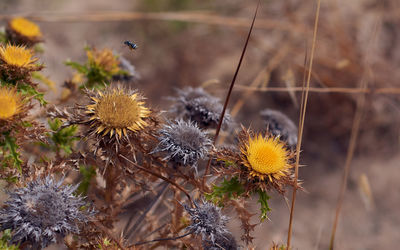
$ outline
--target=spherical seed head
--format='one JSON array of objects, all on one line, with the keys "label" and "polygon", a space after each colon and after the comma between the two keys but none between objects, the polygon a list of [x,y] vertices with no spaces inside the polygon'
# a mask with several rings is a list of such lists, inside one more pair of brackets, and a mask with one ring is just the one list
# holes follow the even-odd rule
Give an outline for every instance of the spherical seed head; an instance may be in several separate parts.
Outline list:
[{"label": "spherical seed head", "polygon": [[35,38],[40,38],[42,35],[39,26],[32,22],[22,17],[18,17],[12,19],[9,24],[10,28],[15,32],[19,34],[28,38],[34,39]]},{"label": "spherical seed head", "polygon": [[269,132],[276,136],[280,136],[280,141],[286,141],[289,147],[295,147],[297,143],[297,128],[293,121],[288,117],[284,114],[278,111],[269,109],[266,109],[260,112],[261,117],[263,118],[266,124],[267,128]]},{"label": "spherical seed head", "polygon": [[241,155],[243,164],[249,169],[251,176],[256,176],[263,180],[267,177],[272,181],[272,177],[278,180],[281,176],[285,176],[291,167],[289,163],[289,152],[285,149],[285,144],[280,141],[278,137],[274,137],[268,136],[264,137],[260,134],[253,137],[249,136],[248,141],[242,144],[240,149],[242,154]]},{"label": "spherical seed head", "polygon": [[[177,101],[172,108],[172,112],[176,113],[182,118],[189,119],[198,123],[199,126],[203,128],[216,128],[219,122],[219,119],[223,109],[223,107],[219,99],[215,97],[210,95],[201,88],[192,88],[190,87],[183,90],[178,90],[178,97],[170,99]],[[226,113],[223,120],[223,126],[225,127],[229,125],[232,121],[230,114]]]},{"label": "spherical seed head", "polygon": [[10,199],[5,202],[6,207],[0,210],[0,218],[1,230],[12,229],[12,243],[23,243],[28,242],[33,245],[38,247],[43,248],[55,242],[69,233],[79,233],[78,222],[86,222],[90,214],[80,209],[85,203],[82,197],[77,197],[72,194],[76,190],[77,186],[62,186],[62,180],[58,182],[47,176],[44,180],[38,180],[31,182],[24,188],[20,188],[10,193]]},{"label": "spherical seed head", "polygon": [[210,240],[214,243],[218,236],[228,233],[228,231],[225,226],[228,219],[226,216],[222,215],[220,208],[211,203],[205,202],[201,204],[195,204],[195,208],[189,208],[188,206],[184,206],[186,210],[190,215],[191,223],[187,228],[187,230],[191,231],[195,234],[201,235],[203,240]]},{"label": "spherical seed head", "polygon": [[113,76],[113,81],[129,82],[140,78],[140,76],[136,70],[134,65],[131,64],[127,59],[122,56],[118,57],[119,61],[120,61],[119,66],[121,70],[125,71],[125,74],[118,73],[114,75]]},{"label": "spherical seed head", "polygon": [[159,131],[159,135],[158,137],[159,143],[154,152],[163,152],[168,155],[164,159],[172,160],[183,165],[188,165],[196,167],[197,161],[205,157],[212,146],[212,143],[207,134],[197,127],[197,125],[190,121],[177,120],[164,125]]},{"label": "spherical seed head", "polygon": [[8,44],[9,45],[3,46],[3,44],[0,48],[0,58],[3,62],[4,64],[20,68],[32,68],[37,59],[32,59],[33,53],[31,50],[27,49],[23,46],[16,46]]},{"label": "spherical seed head", "polygon": [[119,87],[115,88],[111,87],[103,91],[99,91],[97,95],[91,98],[92,104],[86,106],[86,113],[89,115],[92,122],[91,126],[96,128],[96,133],[105,135],[109,134],[111,138],[115,133],[120,139],[122,135],[127,136],[127,132],[128,130],[136,132],[144,128],[147,124],[144,119],[149,116],[150,112],[145,106],[137,92],[132,94],[125,90]]},{"label": "spherical seed head", "polygon": [[3,86],[4,87],[0,87],[0,120],[12,120],[13,118],[14,117],[22,112],[23,103],[22,102],[22,98],[20,94],[18,94],[15,88],[11,88]]}]

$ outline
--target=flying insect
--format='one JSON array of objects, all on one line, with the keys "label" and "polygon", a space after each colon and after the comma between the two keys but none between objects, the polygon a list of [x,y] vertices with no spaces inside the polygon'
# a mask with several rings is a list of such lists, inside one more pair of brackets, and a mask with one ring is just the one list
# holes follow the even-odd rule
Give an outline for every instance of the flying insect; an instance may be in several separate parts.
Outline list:
[{"label": "flying insect", "polygon": [[135,50],[139,47],[134,43],[132,42],[127,40],[127,41],[124,42],[125,46],[126,44],[130,50]]}]

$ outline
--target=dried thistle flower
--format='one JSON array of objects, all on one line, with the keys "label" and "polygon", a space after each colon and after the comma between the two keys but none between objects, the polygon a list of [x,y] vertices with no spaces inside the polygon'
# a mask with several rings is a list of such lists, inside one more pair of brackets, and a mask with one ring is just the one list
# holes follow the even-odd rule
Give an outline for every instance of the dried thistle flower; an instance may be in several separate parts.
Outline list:
[{"label": "dried thistle flower", "polygon": [[255,135],[250,131],[243,128],[238,137],[240,153],[227,149],[223,149],[217,153],[217,158],[228,163],[229,167],[220,169],[220,174],[225,175],[238,176],[241,183],[245,183],[247,193],[258,190],[267,191],[272,187],[282,194],[286,183],[291,185],[294,183],[292,170],[294,153],[287,148],[286,144],[273,135],[267,132],[265,136],[260,134]]},{"label": "dried thistle flower", "polygon": [[260,114],[266,123],[267,128],[272,134],[276,136],[280,136],[280,140],[287,142],[288,146],[293,148],[296,147],[297,141],[297,128],[293,121],[284,114],[278,111],[269,109],[266,109],[262,111],[261,110]]},{"label": "dried thistle flower", "polygon": [[7,80],[22,79],[26,77],[28,73],[39,70],[43,67],[35,64],[38,58],[33,58],[33,52],[23,46],[17,46],[9,44],[5,46],[3,44],[0,48],[0,69],[4,76],[6,81]]},{"label": "dried thistle flower", "polygon": [[159,143],[153,152],[163,152],[167,154],[165,159],[172,160],[183,165],[197,166],[197,161],[204,158],[208,153],[212,146],[212,143],[205,132],[198,128],[196,124],[190,121],[178,120],[164,125],[158,132],[159,133],[158,137]]},{"label": "dried thistle flower", "polygon": [[108,134],[111,138],[115,134],[119,139],[123,136],[127,136],[128,130],[136,132],[144,128],[147,124],[145,120],[149,115],[150,113],[149,109],[144,106],[144,103],[138,93],[133,92],[131,93],[121,88],[117,87],[118,88],[109,88],[104,91],[99,91],[94,95],[90,95],[91,100],[91,104],[86,106],[86,113],[89,117],[90,126],[95,128],[95,133],[100,134],[104,136]]},{"label": "dried thistle flower", "polygon": [[205,202],[203,200],[202,204],[194,203],[195,207],[191,208],[185,205],[184,206],[185,210],[190,214],[191,223],[186,229],[192,232],[197,235],[201,235],[203,241],[210,241],[213,243],[215,243],[217,239],[223,235],[230,233],[226,228],[226,223],[228,220],[227,216],[222,215],[220,208],[211,203]]},{"label": "dried thistle flower", "polygon": [[213,242],[209,240],[204,240],[202,243],[204,250],[235,250],[239,249],[237,245],[236,241],[232,234],[229,232],[225,233],[221,235],[217,234],[215,239],[214,242]]},{"label": "dried thistle flower", "polygon": [[30,46],[34,45],[42,40],[42,34],[38,25],[22,17],[17,17],[10,20],[6,29],[7,36],[8,40],[14,44],[18,44]]},{"label": "dried thistle flower", "polygon": [[[210,95],[201,88],[193,88],[189,87],[182,90],[178,90],[178,96],[170,99],[176,102],[172,107],[171,112],[176,114],[178,118],[189,119],[196,122],[200,127],[205,128],[216,128],[219,122],[219,119],[223,109],[223,107],[219,99],[215,97]],[[226,127],[232,122],[231,116],[227,113],[226,113],[223,120],[223,126]]]},{"label": "dried thistle flower", "polygon": [[38,179],[27,184],[26,187],[17,189],[10,193],[9,200],[5,202],[6,206],[0,210],[0,218],[1,230],[12,229],[12,236],[11,243],[31,243],[33,248],[43,248],[58,241],[69,233],[79,233],[78,223],[83,222],[87,222],[91,212],[86,212],[81,209],[85,204],[82,197],[77,197],[72,194],[76,190],[77,186],[62,186],[63,179],[58,182],[48,176],[42,180]]}]

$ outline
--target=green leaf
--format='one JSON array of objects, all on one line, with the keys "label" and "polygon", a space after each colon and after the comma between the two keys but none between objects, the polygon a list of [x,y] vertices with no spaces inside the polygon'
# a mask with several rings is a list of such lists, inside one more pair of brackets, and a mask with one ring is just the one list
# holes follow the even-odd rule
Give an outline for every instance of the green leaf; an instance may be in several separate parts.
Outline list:
[{"label": "green leaf", "polygon": [[80,184],[76,192],[79,194],[86,195],[92,178],[96,175],[96,171],[94,166],[80,166],[80,171],[82,175],[83,179]]},{"label": "green leaf", "polygon": [[2,237],[0,239],[0,250],[16,250],[20,248],[16,245],[9,245],[8,243],[11,239],[11,230],[9,229],[7,229],[2,232]]},{"label": "green leaf", "polygon": [[260,218],[261,216],[261,221],[263,221],[268,218],[267,213],[271,211],[271,210],[268,204],[268,200],[270,199],[270,195],[269,197],[266,192],[261,190],[258,190],[257,192],[259,195],[258,203],[260,203],[260,209],[261,213]]},{"label": "green leaf", "polygon": [[44,106],[48,103],[47,102],[44,98],[44,93],[38,92],[33,86],[26,84],[19,84],[21,85],[16,85],[18,86],[18,90],[24,95],[27,96],[32,97],[38,101],[39,101],[40,104]]},{"label": "green leaf", "polygon": [[75,136],[75,134],[77,131],[78,127],[76,125],[68,126],[70,127],[61,128],[62,122],[61,120],[56,118],[57,119],[52,120],[48,120],[48,123],[51,130],[52,130],[48,135],[53,143],[52,149],[57,152],[61,151],[60,150],[64,151],[67,155],[72,153],[72,149],[74,144],[74,141],[78,141],[80,139]]},{"label": "green leaf", "polygon": [[66,60],[65,65],[69,66],[74,69],[83,74],[87,75],[89,71],[89,69],[84,65],[82,65],[76,62],[71,61],[67,61]]},{"label": "green leaf", "polygon": [[8,156],[13,160],[13,164],[21,173],[22,171],[22,170],[21,166],[23,162],[20,158],[20,154],[17,152],[18,146],[16,143],[16,139],[12,137],[10,137],[9,132],[5,132],[4,135],[5,141],[4,148],[9,151],[10,155]]},{"label": "green leaf", "polygon": [[234,177],[229,180],[225,179],[224,180],[219,186],[217,185],[213,185],[212,192],[208,194],[205,195],[206,199],[207,199],[220,206],[223,206],[224,200],[229,199],[235,199],[245,192],[244,188],[240,182],[239,181],[237,177]]}]

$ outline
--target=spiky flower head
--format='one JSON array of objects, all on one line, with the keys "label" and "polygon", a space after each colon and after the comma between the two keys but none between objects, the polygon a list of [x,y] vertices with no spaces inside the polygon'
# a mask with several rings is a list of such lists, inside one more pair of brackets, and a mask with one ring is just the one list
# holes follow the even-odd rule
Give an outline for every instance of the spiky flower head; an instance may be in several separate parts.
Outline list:
[{"label": "spiky flower head", "polygon": [[40,65],[36,65],[37,58],[33,58],[33,52],[29,49],[23,46],[17,46],[9,44],[5,45],[0,45],[0,68],[3,73],[6,77],[6,80],[11,79],[20,79],[25,77],[30,72],[39,70],[43,67]]},{"label": "spiky flower head", "polygon": [[120,62],[117,57],[110,49],[106,48],[102,50],[98,50],[95,48],[91,48],[93,49],[88,49],[86,53],[88,58],[88,62],[90,66],[94,67],[98,67],[102,69],[111,75],[117,74],[120,70],[119,65]]},{"label": "spiky flower head", "polygon": [[196,207],[192,208],[185,205],[183,206],[190,215],[191,223],[186,229],[192,232],[197,235],[201,235],[203,242],[208,240],[214,243],[218,237],[230,232],[226,229],[226,224],[229,218],[223,215],[220,208],[213,204],[208,202],[203,202],[200,204],[194,203]]},{"label": "spiky flower head", "polygon": [[219,149],[216,153],[216,158],[225,163],[226,167],[220,167],[216,170],[218,174],[224,176],[228,175],[232,176],[236,176],[245,187],[246,195],[259,190],[267,191],[272,188],[281,193],[285,193],[285,185],[294,185],[294,178],[292,170],[293,164],[294,152],[289,149],[284,142],[280,141],[279,138],[267,132],[265,135],[259,134],[255,134],[250,130],[244,129],[238,134],[239,144],[239,152],[226,148]]},{"label": "spiky flower head", "polygon": [[[178,90],[178,97],[169,98],[176,102],[172,107],[171,112],[175,113],[179,118],[188,119],[197,122],[198,125],[203,128],[216,128],[219,122],[219,119],[223,109],[223,107],[219,99],[205,92],[203,88],[193,88],[189,87],[182,90]],[[226,113],[223,120],[223,126],[226,127],[232,122],[231,116],[227,113]]]},{"label": "spiky flower head", "polygon": [[12,120],[17,116],[23,112],[23,99],[21,95],[17,92],[15,88],[5,87],[7,86],[1,86],[0,89],[0,120],[4,121],[8,121]]},{"label": "spiky flower head", "polygon": [[261,110],[260,114],[266,124],[267,129],[275,136],[279,136],[281,141],[287,142],[288,146],[294,148],[297,143],[297,128],[293,121],[288,117],[284,114],[278,111],[269,109],[266,109],[262,111]]},{"label": "spiky flower head", "polygon": [[261,180],[267,178],[272,182],[273,178],[279,180],[282,176],[286,176],[288,174],[291,167],[289,160],[289,151],[285,148],[285,144],[279,140],[279,137],[275,137],[271,135],[264,136],[260,134],[253,137],[249,136],[246,142],[242,142],[241,147],[240,145],[242,163],[247,167],[250,172],[250,176],[257,177]]},{"label": "spiky flower head", "polygon": [[30,46],[36,43],[41,41],[42,37],[42,34],[38,25],[31,21],[22,17],[17,17],[12,19],[11,19],[6,29],[8,38],[10,41],[16,44],[20,44]]},{"label": "spiky flower head", "polygon": [[237,245],[236,241],[233,235],[229,232],[225,233],[221,235],[217,234],[215,238],[214,242],[213,242],[209,240],[203,240],[202,244],[204,249],[205,250],[235,250],[239,249]]},{"label": "spiky flower head", "polygon": [[203,159],[208,153],[212,146],[212,143],[205,132],[200,129],[194,122],[181,120],[175,120],[177,121],[170,122],[166,124],[158,131],[159,133],[158,137],[159,143],[153,152],[162,152],[166,154],[165,159],[174,161],[183,165],[188,165],[196,167],[198,160]]},{"label": "spiky flower head", "polygon": [[62,185],[63,180],[57,181],[50,177],[42,179],[38,179],[27,184],[26,187],[17,189],[10,193],[10,198],[5,202],[6,206],[0,210],[0,218],[1,230],[12,229],[12,243],[30,243],[33,248],[43,248],[51,244],[56,242],[67,234],[72,233],[79,233],[78,223],[87,221],[91,213],[81,209],[85,204],[82,197],[77,197],[73,194],[78,186]]},{"label": "spiky flower head", "polygon": [[150,115],[150,110],[144,106],[142,99],[138,93],[130,91],[118,86],[119,87],[109,87],[102,91],[98,91],[97,94],[93,94],[89,93],[92,103],[86,106],[86,113],[89,117],[89,121],[97,134],[105,136],[108,135],[111,137],[115,135],[118,138],[128,135],[128,131],[136,132],[141,130],[148,125],[145,120]]}]

